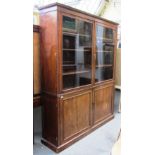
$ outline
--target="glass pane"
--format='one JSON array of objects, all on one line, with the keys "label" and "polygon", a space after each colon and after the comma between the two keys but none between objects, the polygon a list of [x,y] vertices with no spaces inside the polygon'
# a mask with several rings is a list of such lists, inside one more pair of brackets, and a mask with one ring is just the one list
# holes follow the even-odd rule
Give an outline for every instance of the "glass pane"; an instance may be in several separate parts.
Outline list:
[{"label": "glass pane", "polygon": [[[67,89],[81,86],[91,84],[92,66],[92,24],[87,22],[71,18],[72,23],[74,20],[74,25],[76,25],[74,31],[73,31],[72,27],[68,26],[68,25],[63,23],[63,47],[62,51],[63,61],[62,71],[63,81],[63,89]],[[69,23],[65,21],[69,19],[70,19],[70,17],[63,16],[63,22]]]},{"label": "glass pane", "polygon": [[109,28],[105,28],[105,38],[110,40],[110,38],[112,42],[113,39],[113,30]]},{"label": "glass pane", "polygon": [[108,28],[102,27],[104,26],[97,25],[96,32],[96,72],[95,81],[97,82],[105,80],[112,79],[113,77],[113,54],[114,50],[113,37],[113,30]]},{"label": "glass pane", "polygon": [[63,27],[64,29],[68,29],[75,30],[76,28],[76,23],[74,18],[63,16]]}]

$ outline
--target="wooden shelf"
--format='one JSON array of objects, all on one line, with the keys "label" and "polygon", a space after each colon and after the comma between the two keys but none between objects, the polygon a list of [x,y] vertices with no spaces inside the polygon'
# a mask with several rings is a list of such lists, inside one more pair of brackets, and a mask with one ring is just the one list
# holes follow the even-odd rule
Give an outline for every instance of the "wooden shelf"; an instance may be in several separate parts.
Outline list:
[{"label": "wooden shelf", "polygon": [[68,35],[76,36],[77,34],[77,32],[63,32],[63,34]]},{"label": "wooden shelf", "polygon": [[116,45],[112,42],[102,42],[102,45],[108,45],[113,46]]},{"label": "wooden shelf", "polygon": [[61,65],[64,67],[68,67],[77,66],[77,67],[82,65],[83,66],[88,69],[89,67],[91,70],[91,65],[81,64],[65,64]]},{"label": "wooden shelf", "polygon": [[105,53],[114,52],[112,51],[102,51]]},{"label": "wooden shelf", "polygon": [[[84,50],[76,49],[63,49],[63,51],[84,51],[82,52],[90,51],[91,53],[91,50],[83,49]],[[87,47],[86,46],[86,48],[87,48]]]},{"label": "wooden shelf", "polygon": [[112,64],[106,64],[102,65],[96,65],[97,68],[104,67],[112,67]]},{"label": "wooden shelf", "polygon": [[76,35],[80,36],[91,37],[91,35],[85,34],[81,34],[77,32],[63,32],[63,34],[68,35],[66,34],[71,35],[75,35],[76,37]]},{"label": "wooden shelf", "polygon": [[102,37],[97,37],[97,39],[100,39],[106,41],[104,40],[108,41],[113,42],[113,39],[106,38]]},{"label": "wooden shelf", "polygon": [[74,66],[76,66],[76,64],[64,64],[63,67]]},{"label": "wooden shelf", "polygon": [[115,45],[112,41],[111,43],[109,42],[105,42],[102,44],[110,45],[114,46]]},{"label": "wooden shelf", "polygon": [[112,52],[114,51],[109,51],[97,50],[97,52],[96,53],[100,52],[107,53]]},{"label": "wooden shelf", "polygon": [[91,35],[85,34],[79,34],[79,36],[91,37]]},{"label": "wooden shelf", "polygon": [[67,28],[63,28],[63,33],[66,32],[67,33],[68,32],[77,33],[77,30]]},{"label": "wooden shelf", "polygon": [[64,66],[66,64],[74,64],[74,61],[63,61]]},{"label": "wooden shelf", "polygon": [[65,49],[67,48],[63,49],[63,51],[75,51],[77,49]]},{"label": "wooden shelf", "polygon": [[80,74],[89,72],[89,70],[84,70],[80,71],[72,71],[63,73],[63,75],[67,75]]}]

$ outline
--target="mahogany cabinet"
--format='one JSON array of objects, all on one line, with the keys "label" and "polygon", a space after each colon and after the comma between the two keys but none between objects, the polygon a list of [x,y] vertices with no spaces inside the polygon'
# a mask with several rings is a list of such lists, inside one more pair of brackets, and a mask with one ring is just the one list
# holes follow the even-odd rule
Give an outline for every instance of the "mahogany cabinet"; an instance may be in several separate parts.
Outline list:
[{"label": "mahogany cabinet", "polygon": [[40,8],[41,43],[41,56],[42,90],[43,98],[42,96],[43,112],[43,136],[42,143],[57,152],[59,152],[78,140],[114,117],[113,113],[114,87],[115,58],[117,39],[117,23],[112,22],[101,18],[64,5],[57,3],[55,3],[50,5]]},{"label": "mahogany cabinet", "polygon": [[33,25],[33,107],[35,107],[40,106],[41,102],[40,100],[41,96],[40,97],[41,91],[41,75],[40,70],[41,72],[40,67],[40,27],[37,25]]}]

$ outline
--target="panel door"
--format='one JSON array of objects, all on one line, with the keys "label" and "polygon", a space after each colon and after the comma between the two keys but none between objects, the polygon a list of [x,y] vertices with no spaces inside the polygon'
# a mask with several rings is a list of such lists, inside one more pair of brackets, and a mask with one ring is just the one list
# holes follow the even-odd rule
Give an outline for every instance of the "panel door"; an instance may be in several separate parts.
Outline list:
[{"label": "panel door", "polygon": [[93,92],[89,91],[77,95],[68,97],[63,99],[62,106],[62,128],[63,134],[62,132],[63,137],[63,141],[66,140],[71,137],[88,128],[89,128],[91,120],[91,113],[92,93]]},{"label": "panel door", "polygon": [[107,86],[100,86],[96,88],[95,87],[94,94],[94,122],[96,123],[103,120],[108,116],[112,114],[112,103],[113,99],[112,101],[113,95],[113,85],[109,85]]}]

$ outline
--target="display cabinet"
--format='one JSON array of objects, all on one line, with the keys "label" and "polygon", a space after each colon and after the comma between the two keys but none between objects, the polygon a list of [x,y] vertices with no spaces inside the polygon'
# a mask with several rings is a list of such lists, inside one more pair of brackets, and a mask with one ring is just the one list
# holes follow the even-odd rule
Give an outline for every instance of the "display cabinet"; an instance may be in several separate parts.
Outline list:
[{"label": "display cabinet", "polygon": [[42,91],[43,95],[42,99],[43,109],[43,135],[42,143],[57,152],[62,150],[97,128],[114,117],[113,112],[114,85],[115,57],[117,41],[117,23],[112,22],[90,14],[72,8],[58,3],[56,3],[40,8],[41,41],[42,86]]}]

